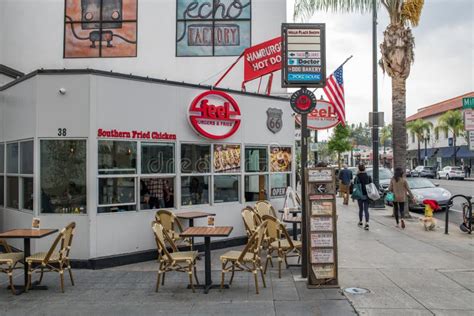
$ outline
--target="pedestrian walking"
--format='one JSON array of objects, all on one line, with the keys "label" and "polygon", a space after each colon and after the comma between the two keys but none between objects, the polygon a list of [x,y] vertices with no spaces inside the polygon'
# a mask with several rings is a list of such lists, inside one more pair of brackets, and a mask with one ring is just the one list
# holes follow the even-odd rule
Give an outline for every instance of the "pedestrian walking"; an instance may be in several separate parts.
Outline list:
[{"label": "pedestrian walking", "polygon": [[369,204],[369,200],[367,194],[366,185],[372,183],[372,179],[365,171],[365,165],[362,164],[358,166],[358,173],[354,180],[354,188],[352,198],[357,200],[359,208],[359,221],[358,226],[363,227],[363,217],[365,217],[365,224],[364,229],[369,231],[369,209],[368,211]]},{"label": "pedestrian walking", "polygon": [[402,229],[405,229],[404,214],[405,201],[408,194],[412,200],[414,200],[414,196],[409,187],[406,179],[404,176],[404,172],[402,168],[398,167],[394,171],[394,175],[391,180],[388,191],[393,193],[393,202],[394,214],[396,222],[396,226],[399,227],[400,221]]},{"label": "pedestrian walking", "polygon": [[343,203],[344,205],[348,205],[350,187],[353,176],[352,171],[348,169],[347,165],[345,164],[344,163],[343,168],[339,173],[338,177],[340,181],[340,192],[342,193],[343,197]]}]

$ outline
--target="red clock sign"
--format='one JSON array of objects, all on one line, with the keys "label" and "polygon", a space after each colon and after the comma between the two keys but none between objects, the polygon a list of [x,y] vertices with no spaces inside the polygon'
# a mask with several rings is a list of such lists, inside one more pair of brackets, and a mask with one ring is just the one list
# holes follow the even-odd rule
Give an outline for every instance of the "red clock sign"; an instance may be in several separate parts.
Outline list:
[{"label": "red clock sign", "polygon": [[241,121],[240,117],[241,115],[240,109],[236,101],[229,95],[226,92],[210,90],[199,95],[193,100],[189,109],[189,119],[192,126],[198,133],[205,137],[216,140],[230,137],[237,131],[240,125]]},{"label": "red clock sign", "polygon": [[316,106],[317,101],[315,96],[312,92],[308,90],[303,88],[293,93],[290,99],[290,104],[292,108],[296,113],[303,114],[307,114],[311,112]]}]

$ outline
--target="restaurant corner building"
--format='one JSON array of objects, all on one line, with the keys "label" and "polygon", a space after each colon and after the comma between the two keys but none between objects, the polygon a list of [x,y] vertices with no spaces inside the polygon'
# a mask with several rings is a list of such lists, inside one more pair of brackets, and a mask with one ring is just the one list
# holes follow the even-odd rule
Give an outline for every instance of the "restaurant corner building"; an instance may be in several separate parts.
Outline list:
[{"label": "restaurant corner building", "polygon": [[[94,9],[100,0],[53,0],[40,5],[26,1],[1,1],[0,12],[6,19],[0,21],[0,29],[10,29],[0,36],[0,65],[26,75],[0,82],[0,231],[30,227],[34,217],[40,218],[41,228],[61,228],[74,220],[77,225],[71,256],[80,266],[96,268],[156,258],[156,248],[150,225],[157,209],[168,209],[174,212],[198,210],[215,213],[215,225],[235,227],[228,238],[213,240],[214,247],[225,247],[243,243],[245,236],[241,215],[242,208],[260,199],[269,199],[277,210],[283,206],[286,187],[295,184],[294,118],[277,76],[270,96],[240,90],[243,69],[238,65],[221,84],[222,88],[209,86],[219,78],[214,75],[231,64],[245,48],[278,36],[281,24],[286,18],[286,1],[250,0],[242,1],[224,0],[213,2],[220,14],[213,19],[193,14],[192,0],[145,1],[129,0],[116,1],[118,10],[109,12],[112,19],[94,21]],[[55,236],[32,241],[32,251],[46,251]],[[31,23],[25,26],[11,12],[24,12]],[[12,246],[22,249],[22,240],[12,241]],[[194,225],[207,225],[206,219],[198,219]],[[207,40],[208,32],[214,32],[214,43]],[[13,40],[19,33],[24,37],[21,41]],[[188,21],[192,17],[203,21]],[[187,38],[183,44],[180,34]]]}]

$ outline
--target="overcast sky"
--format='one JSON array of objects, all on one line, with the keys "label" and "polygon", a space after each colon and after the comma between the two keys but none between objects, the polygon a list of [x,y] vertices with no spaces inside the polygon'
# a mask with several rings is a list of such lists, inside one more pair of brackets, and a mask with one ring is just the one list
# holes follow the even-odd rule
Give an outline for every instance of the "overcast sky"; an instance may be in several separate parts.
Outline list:
[{"label": "overcast sky", "polygon": [[[426,0],[419,26],[413,29],[415,40],[415,62],[411,69],[411,74],[407,81],[407,116],[416,112],[418,108],[433,104],[474,90],[473,74],[474,70],[474,0]],[[317,23],[326,23],[327,53],[328,75],[349,56],[355,56],[344,66],[344,78],[346,98],[346,115],[349,122],[368,122],[368,112],[372,110],[372,54],[372,32],[371,15],[317,12],[308,22]],[[379,69],[379,110],[385,112],[385,122],[391,122],[391,79]],[[378,36],[378,44],[383,40],[383,31],[389,23],[385,8],[381,8],[379,13]],[[288,21],[292,21],[293,7],[293,0],[288,0]]]}]

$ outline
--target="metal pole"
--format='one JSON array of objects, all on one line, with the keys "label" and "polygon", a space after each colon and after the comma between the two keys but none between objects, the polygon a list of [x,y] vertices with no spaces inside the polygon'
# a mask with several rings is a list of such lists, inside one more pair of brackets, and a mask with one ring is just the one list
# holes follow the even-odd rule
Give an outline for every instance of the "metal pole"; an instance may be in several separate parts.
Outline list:
[{"label": "metal pole", "polygon": [[378,112],[378,93],[377,58],[377,7],[376,0],[373,0],[373,23],[372,27],[373,37],[372,47],[373,77],[373,110],[374,114],[373,121],[372,133],[373,151],[373,181],[376,186],[379,187],[379,142],[378,125],[379,127],[378,117],[376,113]]},{"label": "metal pole", "polygon": [[[314,159],[315,163],[313,164],[316,166],[318,162],[318,153],[319,147],[318,150],[314,151]],[[318,132],[316,129],[314,132],[314,143],[317,144],[318,142]]]},{"label": "metal pole", "polygon": [[301,169],[300,173],[301,177],[301,195],[302,201],[301,205],[302,211],[301,237],[302,243],[302,267],[301,274],[302,278],[307,278],[308,274],[307,267],[307,247],[306,228],[307,224],[306,217],[306,180],[305,171],[307,164],[307,114],[302,114],[301,117]]}]

